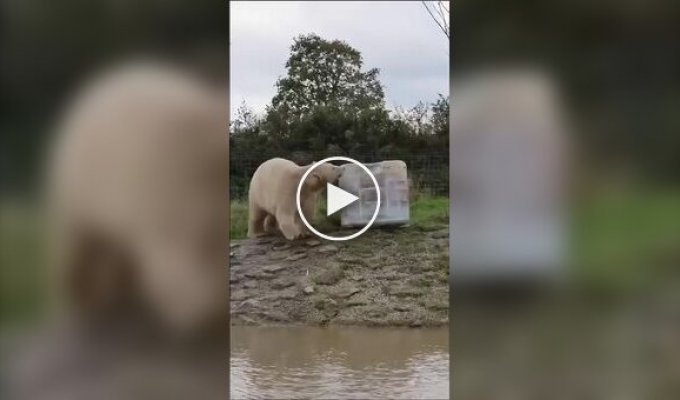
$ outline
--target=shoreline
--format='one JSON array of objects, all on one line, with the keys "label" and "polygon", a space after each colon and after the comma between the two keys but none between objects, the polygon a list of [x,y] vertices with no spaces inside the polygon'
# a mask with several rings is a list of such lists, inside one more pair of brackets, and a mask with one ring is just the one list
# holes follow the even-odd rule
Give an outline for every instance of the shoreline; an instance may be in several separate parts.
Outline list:
[{"label": "shoreline", "polygon": [[373,228],[357,239],[346,242],[334,242],[314,238],[294,241],[272,236],[255,239],[235,240],[231,242],[230,297],[232,326],[335,326],[390,327],[417,328],[421,327],[443,327],[448,325],[449,292],[448,283],[448,226],[440,226],[427,230],[414,227],[390,228]]}]

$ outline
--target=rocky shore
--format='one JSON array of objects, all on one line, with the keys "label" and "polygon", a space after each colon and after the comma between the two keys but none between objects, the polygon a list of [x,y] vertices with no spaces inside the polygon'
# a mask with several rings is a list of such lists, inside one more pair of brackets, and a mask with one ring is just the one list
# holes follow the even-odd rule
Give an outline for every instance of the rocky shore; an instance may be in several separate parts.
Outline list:
[{"label": "rocky shore", "polygon": [[392,229],[376,228],[353,240],[342,242],[311,239],[290,242],[278,237],[269,237],[231,242],[230,288],[232,325],[286,325],[290,324],[321,325],[331,324],[373,326],[440,326],[448,323],[449,276],[448,271],[448,228],[427,231],[413,227]]}]

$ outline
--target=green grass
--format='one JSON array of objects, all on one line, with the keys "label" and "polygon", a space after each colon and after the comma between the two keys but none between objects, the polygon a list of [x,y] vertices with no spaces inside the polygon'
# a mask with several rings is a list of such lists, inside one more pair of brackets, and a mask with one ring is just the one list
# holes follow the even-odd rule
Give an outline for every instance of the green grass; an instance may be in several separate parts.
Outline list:
[{"label": "green grass", "polygon": [[581,204],[575,211],[575,217],[573,221],[572,242],[573,265],[579,281],[583,284],[603,292],[626,292],[657,285],[675,274],[680,263],[680,190],[674,189],[666,190],[658,190],[619,191],[602,193]]},{"label": "green grass", "polygon": [[17,322],[38,316],[43,309],[46,299],[46,248],[44,220],[37,206],[17,201],[3,200],[0,204],[0,325],[8,321]]},{"label": "green grass", "polygon": [[230,206],[230,240],[244,239],[247,235],[248,225],[248,205],[247,201],[237,200],[232,200]]},{"label": "green grass", "polygon": [[438,197],[422,196],[413,202],[410,209],[411,217],[411,224],[419,228],[427,230],[441,228],[448,226],[449,222],[449,197]]},{"label": "green grass", "polygon": [[[447,197],[437,197],[421,196],[411,204],[411,226],[423,230],[429,230],[441,228],[445,228],[448,224],[449,200]],[[246,238],[247,233],[248,213],[247,201],[242,200],[231,201],[231,213],[230,238],[236,240]],[[329,230],[340,226],[340,220],[339,215],[334,215],[330,217],[325,217],[325,206],[324,202],[320,202],[318,210],[318,220],[315,224],[316,228],[322,230]]]}]

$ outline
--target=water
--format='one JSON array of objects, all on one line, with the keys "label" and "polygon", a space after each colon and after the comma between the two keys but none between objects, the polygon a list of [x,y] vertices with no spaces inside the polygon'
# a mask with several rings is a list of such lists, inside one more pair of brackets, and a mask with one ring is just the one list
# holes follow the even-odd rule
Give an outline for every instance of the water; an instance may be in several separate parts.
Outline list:
[{"label": "water", "polygon": [[324,328],[311,327],[231,327],[231,399],[240,399],[449,399],[449,373],[448,328],[424,329],[335,327]]}]

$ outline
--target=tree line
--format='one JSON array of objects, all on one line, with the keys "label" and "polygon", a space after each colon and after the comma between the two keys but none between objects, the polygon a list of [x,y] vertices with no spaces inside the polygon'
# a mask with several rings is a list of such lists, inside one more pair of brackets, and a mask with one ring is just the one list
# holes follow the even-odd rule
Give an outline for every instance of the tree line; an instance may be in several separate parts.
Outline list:
[{"label": "tree line", "polygon": [[411,176],[417,176],[420,184],[434,188],[443,195],[448,190],[449,99],[441,94],[431,102],[422,101],[411,108],[386,109],[384,91],[377,68],[364,70],[362,54],[343,41],[324,39],[314,33],[295,37],[286,66],[286,74],[276,82],[276,93],[262,114],[257,114],[244,102],[238,108],[230,123],[231,179],[232,195],[238,197],[244,194],[250,177],[259,163],[273,157],[284,157],[303,165],[327,156],[344,155],[366,162],[394,159],[406,160]]}]

